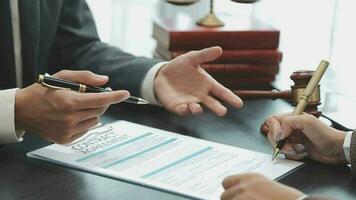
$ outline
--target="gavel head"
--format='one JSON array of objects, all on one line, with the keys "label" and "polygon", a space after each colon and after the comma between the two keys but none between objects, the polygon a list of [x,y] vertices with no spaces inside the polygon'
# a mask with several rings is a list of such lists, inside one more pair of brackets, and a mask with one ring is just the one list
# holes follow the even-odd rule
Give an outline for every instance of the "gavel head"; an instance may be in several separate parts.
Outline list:
[{"label": "gavel head", "polygon": [[172,4],[181,6],[190,5],[195,3],[200,0],[166,0],[166,2]]},{"label": "gavel head", "polygon": [[[290,98],[293,106],[297,105],[300,98],[303,94],[306,87],[313,75],[314,71],[295,71],[290,77],[294,83],[295,84],[291,86],[291,94]],[[320,95],[320,85],[318,85],[318,86],[311,97],[310,98],[308,103],[304,111],[305,112],[309,114],[311,114],[319,118],[321,114],[321,110],[320,112],[317,107],[321,104]],[[261,125],[261,133],[267,135],[269,129],[265,122],[264,124]]]},{"label": "gavel head", "polygon": [[[289,98],[292,102],[292,105],[295,106],[297,105],[300,98],[303,94],[306,87],[313,75],[314,71],[295,71],[290,77],[294,83],[291,87]],[[309,114],[311,114],[319,118],[321,114],[321,110],[320,112],[317,107],[321,104],[320,95],[320,86],[319,84],[310,98],[308,103],[304,111],[305,112]],[[261,133],[267,135],[269,129],[266,123],[265,123],[261,125]]]},{"label": "gavel head", "polygon": [[[305,71],[299,71],[293,72],[293,74],[289,77],[293,80],[294,84],[291,88],[292,98],[292,103],[295,107],[296,106],[300,98],[303,94],[306,87],[311,78],[312,78],[314,71],[307,71],[303,70]],[[320,93],[320,85],[318,85],[313,94],[310,98],[308,103],[307,106],[304,111],[317,117],[320,117],[321,113],[318,109],[317,107],[321,104]]]}]

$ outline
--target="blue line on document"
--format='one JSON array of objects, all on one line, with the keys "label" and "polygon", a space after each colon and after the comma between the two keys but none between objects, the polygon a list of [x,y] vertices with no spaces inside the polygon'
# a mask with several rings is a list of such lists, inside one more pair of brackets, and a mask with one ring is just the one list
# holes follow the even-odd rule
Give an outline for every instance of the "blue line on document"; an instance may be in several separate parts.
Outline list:
[{"label": "blue line on document", "polygon": [[133,142],[146,137],[151,135],[154,133],[147,133],[139,136],[126,141],[115,145],[103,150],[96,152],[84,157],[77,159],[76,162],[82,162],[97,156],[114,149],[122,146]]},{"label": "blue line on document", "polygon": [[153,150],[168,144],[172,142],[178,140],[175,138],[173,138],[158,144],[154,146],[148,148],[144,150],[131,155],[116,161],[106,165],[102,168],[109,168],[124,162],[131,159],[139,156]]},{"label": "blue line on document", "polygon": [[158,169],[146,174],[140,177],[143,178],[148,178],[163,171],[175,166],[183,162],[201,154],[214,148],[212,147],[207,147],[198,151],[180,159],[172,163]]}]

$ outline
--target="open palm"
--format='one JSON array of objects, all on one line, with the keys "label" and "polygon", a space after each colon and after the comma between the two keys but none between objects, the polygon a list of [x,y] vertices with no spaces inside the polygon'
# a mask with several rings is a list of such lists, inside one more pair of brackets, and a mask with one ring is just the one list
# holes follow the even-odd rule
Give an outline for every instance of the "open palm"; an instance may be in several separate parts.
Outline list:
[{"label": "open palm", "polygon": [[219,83],[200,67],[199,66],[200,64],[214,60],[220,56],[222,52],[221,47],[213,47],[197,51],[192,51],[176,58],[170,62],[160,70],[155,80],[155,92],[159,101],[169,110],[181,115],[186,115],[190,113],[195,114],[199,114],[203,112],[202,104],[211,110],[217,115],[222,116],[226,114],[227,110],[216,98],[225,101],[237,108],[243,107],[241,99]]}]

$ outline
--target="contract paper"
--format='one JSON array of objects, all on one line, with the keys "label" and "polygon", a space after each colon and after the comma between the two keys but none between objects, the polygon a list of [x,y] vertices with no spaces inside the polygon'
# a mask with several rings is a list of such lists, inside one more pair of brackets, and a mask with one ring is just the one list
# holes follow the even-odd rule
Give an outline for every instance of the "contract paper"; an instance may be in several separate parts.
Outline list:
[{"label": "contract paper", "polygon": [[301,162],[279,159],[276,163],[271,163],[271,155],[203,140],[141,125],[125,121],[118,121],[111,124],[102,126],[89,132],[83,137],[69,145],[59,145],[55,144],[27,153],[31,157],[48,161],[73,168],[139,184],[197,199],[219,199],[223,189],[221,184],[224,177],[235,174],[254,172],[260,173],[272,179],[282,176],[301,165]]}]

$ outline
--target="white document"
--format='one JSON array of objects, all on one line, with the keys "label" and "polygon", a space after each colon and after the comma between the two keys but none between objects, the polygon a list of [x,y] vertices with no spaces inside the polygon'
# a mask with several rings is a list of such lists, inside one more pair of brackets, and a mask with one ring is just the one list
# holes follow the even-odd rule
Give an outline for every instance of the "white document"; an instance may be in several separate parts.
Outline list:
[{"label": "white document", "polygon": [[28,156],[91,172],[144,185],[198,199],[219,199],[223,189],[221,183],[225,176],[236,174],[250,172],[260,173],[274,180],[303,164],[299,162],[280,159],[275,163],[271,163],[271,155],[216,143],[132,123],[124,121],[119,121],[108,125],[106,125],[91,131],[83,137],[69,145],[59,145],[55,144],[27,153]]}]

